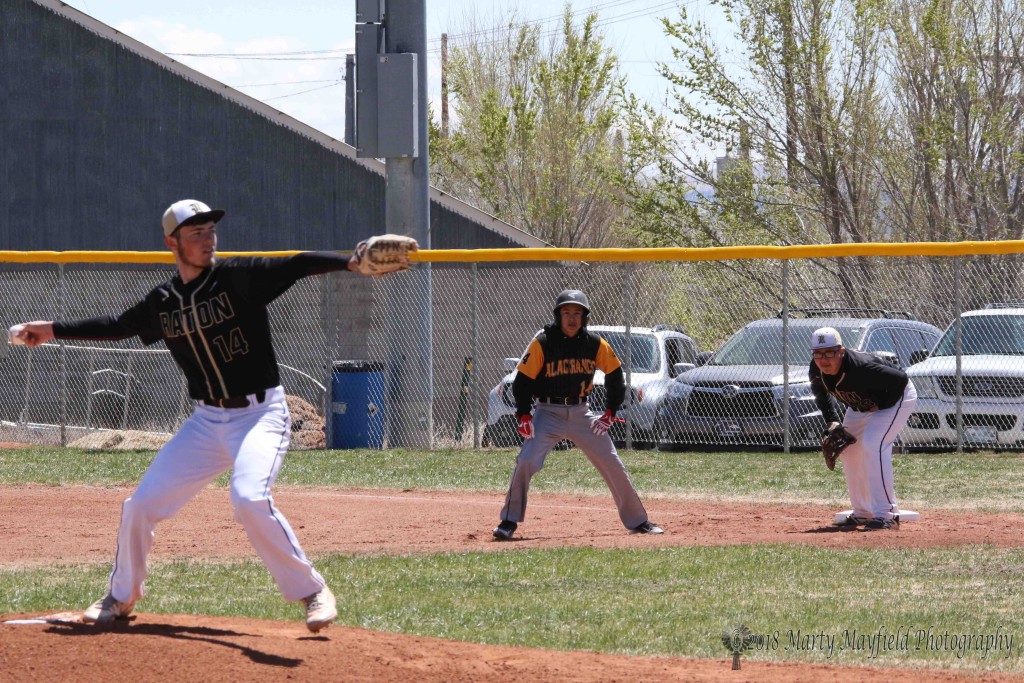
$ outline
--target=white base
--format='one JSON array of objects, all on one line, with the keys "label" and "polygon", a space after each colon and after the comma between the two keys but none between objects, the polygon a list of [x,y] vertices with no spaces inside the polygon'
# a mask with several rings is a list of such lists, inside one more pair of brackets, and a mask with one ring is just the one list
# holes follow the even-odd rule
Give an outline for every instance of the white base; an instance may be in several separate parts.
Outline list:
[{"label": "white base", "polygon": [[[899,513],[900,522],[917,521],[920,519],[920,513],[911,510],[901,509]],[[854,513],[852,509],[835,513],[834,523],[839,524],[843,522]]]}]

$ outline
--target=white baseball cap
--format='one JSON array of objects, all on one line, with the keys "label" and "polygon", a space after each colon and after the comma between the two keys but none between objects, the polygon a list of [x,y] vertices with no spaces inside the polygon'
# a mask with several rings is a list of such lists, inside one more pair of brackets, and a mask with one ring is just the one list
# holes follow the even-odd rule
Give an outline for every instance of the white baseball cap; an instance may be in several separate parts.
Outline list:
[{"label": "white baseball cap", "polygon": [[202,202],[192,199],[186,199],[175,202],[165,212],[162,219],[162,225],[165,236],[169,236],[178,228],[186,223],[193,224],[204,223],[208,221],[217,222],[226,214],[223,210],[211,210],[209,206]]},{"label": "white baseball cap", "polygon": [[818,329],[813,332],[811,340],[811,349],[813,350],[837,347],[842,345],[842,340],[840,334],[835,328],[829,327],[824,327]]}]

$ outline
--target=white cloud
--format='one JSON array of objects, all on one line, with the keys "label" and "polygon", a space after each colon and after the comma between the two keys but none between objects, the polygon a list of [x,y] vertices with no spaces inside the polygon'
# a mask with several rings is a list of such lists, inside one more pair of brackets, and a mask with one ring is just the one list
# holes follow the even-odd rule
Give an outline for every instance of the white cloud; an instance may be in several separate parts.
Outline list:
[{"label": "white cloud", "polygon": [[[153,18],[144,18],[118,23],[116,29],[192,68],[338,139],[344,136],[344,53],[352,50],[351,42],[337,44],[328,48],[306,45],[292,36],[269,36],[242,41],[232,41],[212,31]],[[338,53],[313,55],[284,55],[280,53],[325,50],[342,50]],[[213,54],[240,55],[236,57],[194,57],[187,54]],[[261,54],[278,57],[273,59],[239,58]],[[285,59],[289,57],[336,57],[336,59]]]}]

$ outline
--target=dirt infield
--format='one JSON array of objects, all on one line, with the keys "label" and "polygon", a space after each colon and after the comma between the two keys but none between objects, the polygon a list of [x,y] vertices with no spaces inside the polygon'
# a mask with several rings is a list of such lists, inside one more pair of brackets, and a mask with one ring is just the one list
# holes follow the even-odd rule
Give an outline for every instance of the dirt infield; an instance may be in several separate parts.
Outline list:
[{"label": "dirt infield", "polygon": [[[159,680],[194,681],[250,680],[485,681],[720,681],[1021,680],[1017,677],[802,664],[744,662],[742,672],[732,672],[726,660],[626,657],[494,647],[335,627],[320,637],[309,636],[300,623],[146,614],[144,601],[135,621],[104,629],[76,623],[81,613],[68,613],[49,623],[20,625],[0,624],[0,671],[11,681],[70,680],[94,677],[100,671],[140,683]],[[646,501],[652,519],[667,528],[664,536],[632,536],[623,531],[609,497],[537,494],[531,498],[531,514],[513,543],[495,543],[489,535],[502,501],[493,494],[426,491],[351,491],[280,487],[274,495],[311,556],[331,552],[378,554],[435,553],[445,551],[511,552],[523,548],[576,546],[621,547],[797,543],[833,548],[899,547],[906,548],[986,544],[1004,547],[1024,547],[1024,515],[923,511],[920,522],[904,523],[902,531],[839,531],[830,525],[834,510],[808,505],[793,507],[656,499]],[[111,562],[121,503],[132,489],[120,488],[27,486],[1,489],[0,536],[5,541],[0,566],[19,567],[65,562]],[[233,522],[227,490],[206,490],[175,517],[160,526],[153,554],[154,559],[250,557],[254,554],[241,528]],[[27,616],[6,614],[0,621]]]},{"label": "dirt infield", "polygon": [[[898,547],[907,548],[985,544],[1006,547],[1024,547],[1024,515],[926,511],[922,521],[904,523],[902,531],[841,531],[831,525],[834,509],[808,505],[784,507],[766,505],[656,499],[646,501],[650,517],[669,531],[662,536],[630,536],[621,526],[610,496],[576,496],[541,494],[531,495],[530,516],[511,543],[495,543],[489,533],[498,519],[502,499],[492,494],[427,491],[354,491],[277,487],[274,500],[289,519],[308,553],[433,553],[447,551],[505,551],[518,548],[581,546],[608,548],[617,547],[801,543],[833,548]],[[82,561],[107,563],[112,557],[121,503],[132,491],[127,488],[62,487],[28,487],[0,488],[5,510],[17,512],[0,516],[0,535],[6,542],[0,566]],[[245,557],[254,555],[241,527],[233,521],[228,491],[208,488],[173,518],[160,525],[152,557]],[[71,500],[75,514],[66,514]]]}]

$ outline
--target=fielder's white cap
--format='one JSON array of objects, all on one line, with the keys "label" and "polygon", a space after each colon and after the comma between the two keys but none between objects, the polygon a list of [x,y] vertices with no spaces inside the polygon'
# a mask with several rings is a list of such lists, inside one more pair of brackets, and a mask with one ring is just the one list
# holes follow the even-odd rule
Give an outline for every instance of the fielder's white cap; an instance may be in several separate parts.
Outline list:
[{"label": "fielder's white cap", "polygon": [[818,329],[813,332],[811,340],[811,350],[837,347],[842,345],[842,340],[839,332],[835,329],[831,327],[824,327]]},{"label": "fielder's white cap", "polygon": [[192,199],[186,199],[175,202],[165,212],[162,219],[162,225],[165,236],[170,236],[176,229],[184,224],[198,224],[210,221],[217,223],[226,213],[220,209],[212,210],[205,203]]}]

